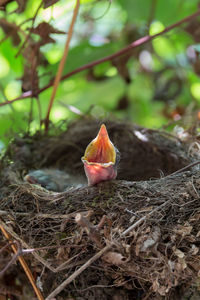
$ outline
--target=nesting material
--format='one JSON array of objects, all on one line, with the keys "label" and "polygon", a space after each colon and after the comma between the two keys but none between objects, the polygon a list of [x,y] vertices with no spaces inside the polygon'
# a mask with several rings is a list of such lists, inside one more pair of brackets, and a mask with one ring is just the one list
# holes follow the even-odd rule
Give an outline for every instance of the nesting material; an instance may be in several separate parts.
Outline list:
[{"label": "nesting material", "polygon": [[[198,153],[189,156],[189,146],[176,138],[164,133],[137,127],[131,124],[116,122],[105,122],[111,139],[121,153],[121,162],[117,180],[103,183],[88,188],[85,178],[81,158],[87,145],[96,135],[100,122],[83,120],[69,126],[67,131],[49,137],[39,133],[32,137],[28,136],[17,138],[9,147],[1,163],[0,206],[0,223],[22,249],[36,249],[23,256],[39,283],[42,292],[46,298],[67,299],[71,296],[78,299],[172,299],[176,293],[184,285],[198,284],[200,264],[200,174],[198,165],[189,168],[184,171],[169,175],[198,159]],[[23,179],[27,172],[33,169],[57,168],[67,173],[71,179],[63,192],[53,192],[39,186],[27,183]],[[2,270],[11,256],[6,251],[0,264]],[[13,265],[6,270],[6,274],[14,274],[17,266]]]}]

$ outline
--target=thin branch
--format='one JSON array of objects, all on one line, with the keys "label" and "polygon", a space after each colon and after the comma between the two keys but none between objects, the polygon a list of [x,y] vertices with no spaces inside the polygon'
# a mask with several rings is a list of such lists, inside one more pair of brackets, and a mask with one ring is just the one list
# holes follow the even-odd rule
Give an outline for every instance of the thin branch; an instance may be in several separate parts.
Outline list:
[{"label": "thin branch", "polygon": [[15,243],[17,244],[17,252],[13,255],[11,259],[7,264],[0,272],[0,277],[4,274],[11,265],[17,260],[19,255],[22,254],[21,248],[18,242],[16,241],[14,242],[10,243],[12,242],[7,243],[4,247],[0,249],[0,253],[6,248],[7,248]]},{"label": "thin branch", "polygon": [[168,204],[171,200],[169,200],[165,202],[164,203],[157,207],[148,214],[144,216],[137,221],[125,230],[121,235],[121,236],[125,236],[126,235],[136,227],[141,224],[144,220],[148,219],[148,217],[149,217],[157,211],[159,210]]},{"label": "thin branch", "polygon": [[[45,218],[58,219],[67,219],[72,218],[74,217],[76,213],[74,212],[75,213],[65,214],[50,214],[38,213],[35,215],[31,212],[32,213],[20,212],[15,212],[15,215],[20,216],[30,216],[31,219],[31,217],[38,218],[42,218],[47,219]],[[2,210],[0,210],[0,216],[6,215],[7,217],[8,215],[12,216],[12,212],[11,214],[10,211]]]},{"label": "thin branch", "polygon": [[50,114],[55,97],[58,86],[61,79],[62,73],[65,65],[69,50],[69,47],[72,36],[75,23],[77,17],[80,4],[80,0],[77,0],[76,3],[75,9],[74,10],[72,19],[67,36],[64,52],[58,68],[56,76],[54,81],[53,88],[53,89],[48,107],[47,114],[45,120],[45,130],[48,131],[49,124],[49,120]]},{"label": "thin branch", "polygon": [[15,57],[19,57],[18,56],[24,48],[31,34],[31,28],[32,30],[35,22],[35,20],[37,16],[39,11],[43,4],[43,2],[42,0],[36,11],[34,15],[31,19],[32,20],[32,24],[28,34],[26,37],[26,38],[22,45],[15,56]]},{"label": "thin branch", "polygon": [[105,11],[103,13],[103,15],[102,13],[99,17],[93,18],[91,19],[94,21],[96,21],[101,19],[109,12],[112,2],[112,0],[108,0],[108,6],[107,6]]},{"label": "thin branch", "polygon": [[70,268],[68,267],[72,265],[70,264],[69,263],[79,256],[81,252],[80,252],[70,258],[66,261],[64,262],[56,268],[57,273],[58,272],[65,269]]},{"label": "thin branch", "polygon": [[194,162],[180,169],[179,169],[176,171],[162,178],[165,179],[172,176],[173,175],[175,175],[187,170],[196,165],[200,164],[200,160],[198,160]]},{"label": "thin branch", "polygon": [[[16,101],[21,100],[27,99],[31,97],[33,97],[32,91],[28,91],[24,93],[18,97],[15,98],[11,100],[3,101],[5,102],[0,103],[0,106],[5,106],[3,105],[11,104]],[[49,88],[48,86],[46,89],[46,85],[44,88],[45,88],[43,91],[47,89],[47,88]],[[41,89],[37,92],[40,93],[42,92]]]},{"label": "thin branch", "polygon": [[[36,285],[34,278],[30,270],[23,257],[19,256],[18,255],[18,259],[26,274],[37,296],[38,300],[44,300],[44,298],[41,293],[37,286]],[[0,230],[1,228],[2,233],[7,240],[10,241],[11,236],[9,234],[4,228],[1,224],[0,226]],[[18,253],[18,249],[15,244],[11,244],[12,249],[16,256]]]},{"label": "thin branch", "polygon": [[[13,238],[21,243],[22,247],[27,248],[25,249],[30,249],[31,247],[23,240],[8,226],[4,223],[0,217],[0,228],[4,228],[4,229],[7,233],[8,234]],[[32,254],[35,258],[37,260],[43,264],[46,267],[50,270],[55,273],[56,271],[56,269],[49,264],[45,259],[39,256],[36,252],[32,252]]]},{"label": "thin branch", "polygon": [[[91,68],[104,62],[108,61],[125,54],[131,50],[144,44],[152,40],[157,37],[162,35],[183,24],[190,21],[200,15],[200,10],[199,10],[185,18],[167,27],[162,31],[156,34],[149,36],[145,36],[135,41],[119,51],[113,54],[97,60],[90,63],[84,65],[72,71],[61,77],[60,81],[62,81],[78,73]],[[25,99],[29,98],[33,95],[31,91],[27,91],[29,92],[24,93],[20,96],[14,99],[0,103],[0,106],[3,106],[7,104],[12,103],[16,101]],[[39,94],[46,90],[53,85],[53,82],[54,78],[50,80],[49,84],[48,84],[39,90],[38,93]]]},{"label": "thin branch", "polygon": [[153,20],[155,14],[156,8],[157,0],[150,0],[152,1],[150,10],[149,17],[147,24],[148,29],[149,28],[151,24],[151,23]]},{"label": "thin branch", "polygon": [[113,244],[110,244],[106,246],[98,252],[92,257],[83,265],[70,276],[59,285],[45,300],[49,300],[53,298],[58,294],[70,283],[74,280],[86,269],[94,262],[98,259],[106,252],[111,249],[112,245]]}]

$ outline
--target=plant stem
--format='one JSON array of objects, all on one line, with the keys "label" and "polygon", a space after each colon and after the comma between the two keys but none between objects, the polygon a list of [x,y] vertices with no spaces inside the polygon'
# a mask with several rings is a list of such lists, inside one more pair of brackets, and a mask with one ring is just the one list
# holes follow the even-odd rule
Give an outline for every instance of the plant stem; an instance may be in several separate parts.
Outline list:
[{"label": "plant stem", "polygon": [[[156,34],[150,36],[150,35],[145,36],[135,41],[124,48],[111,55],[105,57],[92,62],[84,65],[68,73],[60,78],[60,82],[78,73],[91,68],[104,62],[108,61],[125,54],[131,50],[144,44],[152,40],[157,37],[162,35],[183,24],[188,22],[200,15],[200,10],[197,10],[196,12],[181,20],[167,27],[162,31]],[[3,106],[7,104],[10,104],[16,101],[25,99],[29,98],[33,96],[31,91],[27,91],[29,92],[24,93],[20,96],[16,98],[11,100],[5,101],[2,103],[0,103],[0,106]],[[47,85],[40,89],[39,88],[38,94],[39,94],[46,90],[53,85],[54,85],[55,78],[54,78],[50,80],[50,81]]]},{"label": "plant stem", "polygon": [[68,55],[70,42],[72,37],[74,25],[77,17],[80,4],[80,0],[77,0],[76,3],[75,9],[74,10],[72,19],[67,36],[64,52],[58,68],[57,72],[53,85],[53,89],[49,103],[47,112],[46,117],[44,122],[45,124],[45,131],[48,131],[49,124],[49,120],[50,114],[53,104],[58,86],[61,79],[62,74],[66,60]]}]

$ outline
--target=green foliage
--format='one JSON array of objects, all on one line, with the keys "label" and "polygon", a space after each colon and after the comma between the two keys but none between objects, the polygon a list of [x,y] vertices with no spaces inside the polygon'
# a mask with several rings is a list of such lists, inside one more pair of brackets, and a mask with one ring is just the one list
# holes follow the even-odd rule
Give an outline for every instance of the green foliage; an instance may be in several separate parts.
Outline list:
[{"label": "green foliage", "polygon": [[[192,102],[194,111],[198,108],[200,100],[200,90],[199,77],[200,73],[199,48],[200,36],[196,29],[200,24],[198,19],[191,19],[189,23],[179,26],[165,35],[161,35],[152,41],[137,48],[120,58],[102,63],[89,70],[85,70],[70,77],[60,83],[51,115],[51,122],[56,123],[63,119],[72,120],[82,114],[87,114],[97,117],[115,117],[129,120],[148,127],[157,128],[172,121],[177,109],[180,119]],[[16,1],[10,1],[0,12],[0,103],[20,96],[24,92],[32,90],[38,98],[20,100],[8,105],[0,106],[0,139],[7,143],[14,133],[30,130],[32,132],[40,128],[40,121],[45,118],[52,90],[52,86],[40,94],[38,90],[48,84],[56,74],[63,51],[75,1],[67,1],[61,0],[52,5],[48,0],[44,1],[46,9],[44,9],[40,0],[20,1],[20,8]],[[113,54],[142,36],[159,32],[168,26],[197,11],[198,7],[198,0],[185,1],[175,0],[164,1],[158,0],[124,0],[106,1],[82,0],[78,18],[76,24],[67,61],[63,71],[64,75],[80,67],[109,55]]]}]

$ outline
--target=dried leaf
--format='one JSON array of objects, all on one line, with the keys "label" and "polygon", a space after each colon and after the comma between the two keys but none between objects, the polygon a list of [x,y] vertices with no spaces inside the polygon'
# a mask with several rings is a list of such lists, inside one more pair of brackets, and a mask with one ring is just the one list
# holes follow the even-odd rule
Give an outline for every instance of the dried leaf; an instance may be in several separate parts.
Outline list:
[{"label": "dried leaf", "polygon": [[195,72],[199,77],[200,75],[200,61],[199,52],[196,52],[195,62],[194,60],[193,64],[193,68]]},{"label": "dried leaf", "polygon": [[27,0],[16,0],[18,4],[18,7],[16,11],[15,12],[19,13],[24,12],[25,8],[26,8]]},{"label": "dried leaf", "polygon": [[39,82],[38,73],[37,69],[40,62],[39,59],[39,46],[36,44],[32,44],[30,42],[23,52],[23,55],[26,60],[26,62],[24,68],[24,73],[22,77],[22,91],[24,92],[32,90],[34,96],[37,96],[37,94],[39,87]]},{"label": "dried leaf", "polygon": [[193,243],[190,251],[191,255],[196,255],[199,251],[199,247],[198,247],[195,245]]},{"label": "dried leaf", "polygon": [[[191,216],[189,220],[189,222],[195,222],[200,220],[200,213],[196,213],[196,214]],[[198,180],[196,180],[196,183],[198,183]],[[200,178],[199,180],[199,185],[200,183]]]},{"label": "dried leaf", "polygon": [[39,87],[39,85],[38,66],[42,65],[46,65],[47,61],[43,54],[41,53],[40,48],[41,44],[38,42],[34,42],[30,37],[27,44],[27,46],[23,51],[22,53],[26,61],[24,65],[24,73],[22,77],[22,91],[24,92],[28,91],[32,91],[34,96],[37,96]]},{"label": "dried leaf", "polygon": [[114,65],[117,69],[119,74],[124,80],[127,84],[130,84],[131,82],[131,78],[129,72],[129,68],[128,70],[127,63],[128,61],[132,55],[132,53],[121,57],[119,57],[112,60],[113,67]]},{"label": "dried leaf", "polygon": [[24,92],[28,91],[32,91],[35,96],[37,95],[38,87],[38,74],[36,69],[25,66],[24,71],[24,73],[22,77],[22,91]]},{"label": "dried leaf", "polygon": [[124,96],[120,97],[119,101],[118,99],[117,108],[115,109],[120,110],[124,110],[128,109],[129,105],[130,105],[130,101],[127,95],[122,95]]},{"label": "dried leaf", "polygon": [[185,31],[189,33],[191,35],[192,35],[193,38],[195,42],[200,42],[200,22],[196,19],[194,20],[193,20],[185,27]]},{"label": "dried leaf", "polygon": [[60,30],[56,29],[49,24],[45,22],[41,22],[36,28],[32,28],[30,31],[35,34],[39,35],[41,38],[40,45],[44,45],[48,43],[54,43],[55,41],[54,39],[50,37],[50,34],[65,34],[65,32]]},{"label": "dried leaf", "polygon": [[43,0],[44,9],[48,8],[48,7],[53,5],[59,1],[60,0]]},{"label": "dried leaf", "polygon": [[66,248],[58,248],[57,252],[56,259],[61,260],[65,260],[66,262],[69,258],[69,255],[70,249]]},{"label": "dried leaf", "polygon": [[187,266],[186,262],[184,258],[179,258],[178,261],[178,263],[176,263],[176,270],[177,270],[179,274],[184,270],[188,267]]},{"label": "dried leaf", "polygon": [[[158,278],[155,278],[157,279],[153,281],[153,283],[152,287],[154,291],[154,292],[158,292],[161,296],[165,296],[168,292],[170,288],[169,286],[166,286],[160,284],[158,280]],[[167,283],[165,284],[167,285]]]},{"label": "dried leaf", "polygon": [[178,225],[176,229],[174,231],[178,234],[184,237],[190,234],[193,228],[193,226],[186,226]]},{"label": "dried leaf", "polygon": [[125,263],[127,259],[119,253],[110,251],[111,252],[108,252],[102,256],[102,259],[108,263],[118,266],[123,264]]},{"label": "dried leaf", "polygon": [[185,255],[181,250],[177,249],[174,251],[174,253],[175,255],[180,258],[183,258]]},{"label": "dried leaf", "polygon": [[6,20],[7,19],[1,18],[0,21],[0,26],[3,30],[5,34],[11,37],[13,45],[16,46],[20,45],[21,39],[18,32],[19,32],[19,28],[15,23],[11,23]]},{"label": "dried leaf", "polygon": [[198,231],[196,236],[197,238],[200,237],[200,231]]},{"label": "dried leaf", "polygon": [[5,10],[6,9],[6,5],[10,2],[12,1],[10,0],[0,0],[0,10]]},{"label": "dried leaf", "polygon": [[[14,11],[12,12],[19,13],[20,13],[24,11],[26,7],[27,1],[25,0],[16,0],[17,4],[18,4],[18,8]],[[0,0],[0,10],[4,10],[4,11],[6,10],[6,6],[11,2],[15,2],[12,0]]]},{"label": "dried leaf", "polygon": [[136,248],[135,247],[136,255],[140,254],[138,253],[140,252],[145,252],[149,251],[152,247],[155,247],[159,240],[161,235],[160,228],[156,226],[153,230],[153,231],[148,234],[145,234],[140,237],[137,241]]}]

